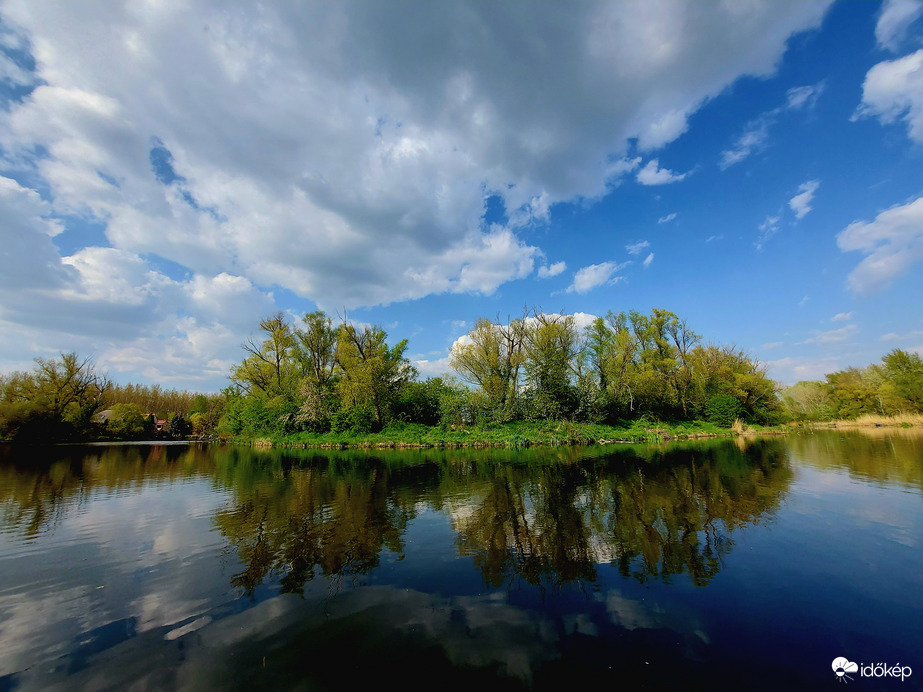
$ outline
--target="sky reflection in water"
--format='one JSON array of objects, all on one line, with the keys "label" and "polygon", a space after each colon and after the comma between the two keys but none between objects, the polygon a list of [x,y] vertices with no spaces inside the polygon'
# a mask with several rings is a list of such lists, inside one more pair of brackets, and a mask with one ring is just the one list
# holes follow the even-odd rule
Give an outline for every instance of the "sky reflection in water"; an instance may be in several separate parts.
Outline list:
[{"label": "sky reflection in water", "polygon": [[476,451],[330,452],[148,446],[1,450],[0,469],[0,689],[115,689],[131,685],[184,689],[329,688],[397,676],[408,685],[438,676],[450,689],[473,685],[544,688],[574,681],[761,689],[798,688],[834,682],[829,662],[841,654],[851,660],[900,662],[923,671],[923,600],[920,538],[923,534],[923,436],[826,433],[764,440],[723,440],[660,446]]}]

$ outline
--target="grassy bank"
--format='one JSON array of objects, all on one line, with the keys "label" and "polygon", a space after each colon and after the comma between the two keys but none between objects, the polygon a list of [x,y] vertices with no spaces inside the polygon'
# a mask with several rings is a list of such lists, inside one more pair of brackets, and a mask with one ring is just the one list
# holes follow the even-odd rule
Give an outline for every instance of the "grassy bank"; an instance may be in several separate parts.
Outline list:
[{"label": "grassy bank", "polygon": [[849,420],[838,420],[813,423],[811,427],[820,428],[834,427],[839,428],[864,428],[897,427],[907,428],[912,427],[923,427],[923,414],[900,414],[892,416],[865,415]]},{"label": "grassy bank", "polygon": [[281,436],[239,437],[229,441],[257,446],[283,446],[327,448],[362,447],[519,447],[538,445],[578,445],[635,442],[655,442],[667,440],[727,436],[739,434],[733,430],[702,421],[678,423],[665,423],[645,421],[627,421],[621,426],[616,427],[605,425],[553,421],[533,422],[517,422],[479,427],[451,429],[404,423],[392,423],[378,433],[299,433]]}]

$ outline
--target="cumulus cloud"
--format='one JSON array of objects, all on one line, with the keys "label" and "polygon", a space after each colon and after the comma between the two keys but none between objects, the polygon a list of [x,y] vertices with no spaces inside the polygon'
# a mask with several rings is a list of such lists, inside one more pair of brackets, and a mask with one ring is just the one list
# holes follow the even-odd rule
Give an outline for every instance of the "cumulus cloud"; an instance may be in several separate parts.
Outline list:
[{"label": "cumulus cloud", "polygon": [[917,143],[923,143],[923,48],[914,53],[892,61],[884,61],[872,67],[867,74],[863,84],[862,101],[853,117],[854,120],[864,117],[877,117],[884,124],[889,124],[899,121],[904,121],[908,128],[908,136]]},{"label": "cumulus cloud", "polygon": [[848,321],[852,319],[852,312],[841,312],[843,313],[838,313],[831,318],[832,321]]},{"label": "cumulus cloud", "polygon": [[888,0],[884,4],[875,28],[875,36],[880,46],[893,52],[898,51],[901,43],[905,36],[910,25],[923,14],[923,3],[919,0]]},{"label": "cumulus cloud", "polygon": [[631,243],[625,246],[628,253],[632,255],[637,255],[641,253],[644,249],[650,246],[650,241],[638,241],[640,242]]},{"label": "cumulus cloud", "polygon": [[653,262],[654,257],[654,253],[649,253],[642,263],[645,268],[649,267],[652,262]]},{"label": "cumulus cloud", "polygon": [[799,186],[798,192],[789,202],[790,208],[794,211],[796,218],[800,220],[812,210],[811,205],[813,201],[814,195],[819,186],[819,180],[812,180],[806,182]]},{"label": "cumulus cloud", "polygon": [[918,197],[914,201],[882,211],[872,222],[855,221],[837,235],[837,246],[844,251],[862,251],[866,256],[848,277],[847,284],[852,291],[861,294],[871,294],[884,289],[923,258],[923,197]]},{"label": "cumulus cloud", "polygon": [[565,290],[569,293],[573,292],[584,294],[602,285],[613,285],[626,277],[616,275],[618,271],[629,265],[630,262],[617,263],[613,262],[604,262],[597,264],[589,265],[578,270],[574,275],[572,284]]},{"label": "cumulus cloud", "polygon": [[10,179],[0,178],[0,359],[21,366],[29,360],[22,353],[47,356],[73,349],[94,357],[99,367],[117,372],[129,371],[153,381],[195,383],[213,387],[226,375],[231,362],[237,359],[242,330],[249,329],[274,306],[272,298],[246,278],[223,273],[213,277],[195,274],[178,282],[151,268],[141,256],[123,249],[89,246],[63,258],[51,241],[60,229],[56,223],[45,216],[51,209],[37,194]]},{"label": "cumulus cloud", "polygon": [[[653,151],[685,133],[690,115],[742,75],[772,75],[792,34],[818,26],[829,3],[673,4],[582,3],[572,6],[540,5],[358,3],[233,5],[205,0],[194,3],[4,3],[1,18],[35,58],[35,71],[0,66],[0,80],[38,86],[4,113],[0,144],[9,160],[32,162],[27,177],[48,195],[28,202],[29,231],[71,214],[101,225],[113,253],[77,251],[64,263],[46,236],[23,234],[12,276],[42,284],[48,292],[72,290],[62,306],[78,300],[110,304],[126,330],[160,335],[162,312],[144,310],[152,296],[174,291],[188,300],[195,287],[156,276],[149,267],[130,265],[142,281],[123,296],[112,284],[92,284],[96,264],[108,255],[122,268],[156,254],[205,281],[222,276],[245,280],[258,303],[277,285],[326,307],[374,305],[448,292],[491,294],[506,282],[530,275],[541,251],[518,234],[529,225],[547,223],[557,202],[599,199],[642,164],[629,150]],[[498,197],[509,221],[505,227],[485,227],[486,198]],[[662,184],[681,178],[652,159],[643,170],[642,179]],[[423,56],[414,49],[422,35],[441,36],[440,49]],[[216,326],[209,339],[225,338]]]},{"label": "cumulus cloud", "polygon": [[677,218],[677,213],[674,212],[659,218],[657,223],[660,224],[667,223]]},{"label": "cumulus cloud", "polygon": [[556,276],[562,273],[566,268],[566,264],[563,260],[550,265],[544,265],[540,267],[537,273],[538,278],[544,279]]},{"label": "cumulus cloud", "polygon": [[658,159],[651,159],[637,174],[636,179],[640,184],[648,186],[667,184],[683,180],[689,173],[685,173],[679,174],[665,168],[660,168]]}]

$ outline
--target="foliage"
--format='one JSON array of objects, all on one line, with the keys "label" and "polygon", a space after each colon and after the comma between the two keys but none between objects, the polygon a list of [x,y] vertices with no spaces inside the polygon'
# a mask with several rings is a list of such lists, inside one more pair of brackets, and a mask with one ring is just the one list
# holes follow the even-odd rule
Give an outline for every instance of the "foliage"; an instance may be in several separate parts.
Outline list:
[{"label": "foliage", "polygon": [[923,413],[923,359],[917,354],[896,349],[883,356],[881,364],[872,364],[864,368],[851,367],[828,374],[824,381],[800,382],[782,391],[782,400],[787,414],[792,420],[819,421],[838,419],[851,420],[867,416],[896,416],[907,414]]},{"label": "foliage", "polygon": [[234,393],[229,395],[219,430],[222,435],[253,437],[309,433],[317,435],[353,435],[393,429],[396,422],[455,430],[473,426],[485,429],[518,421],[604,423],[643,418],[671,421],[707,418],[729,425],[738,415],[749,423],[772,423],[779,407],[775,386],[759,364],[734,347],[700,346],[700,337],[676,314],[659,308],[646,315],[636,312],[607,314],[580,333],[572,315],[550,314],[535,308],[507,321],[479,317],[471,331],[453,347],[449,363],[465,383],[446,377],[416,381],[416,372],[406,357],[407,340],[390,345],[382,327],[344,322],[336,327],[321,310],[305,315],[300,326],[288,325],[280,313],[260,322],[264,338],[244,343],[245,359],[231,370]]},{"label": "foliage", "polygon": [[110,435],[123,439],[136,439],[144,437],[149,437],[154,433],[155,421],[150,415],[146,415],[139,405],[118,403],[113,405],[110,409],[110,413],[107,423],[107,431]]},{"label": "foliage", "polygon": [[722,394],[711,397],[706,408],[706,415],[708,420],[717,424],[725,428],[730,428],[743,412],[743,406],[737,398],[728,394]]},{"label": "foliage", "polygon": [[108,379],[98,374],[89,359],[81,359],[74,353],[65,353],[58,359],[36,359],[36,365],[31,373],[18,372],[0,379],[0,436],[18,440],[68,440],[86,436],[91,432],[93,415],[103,406],[103,398],[112,385]]}]

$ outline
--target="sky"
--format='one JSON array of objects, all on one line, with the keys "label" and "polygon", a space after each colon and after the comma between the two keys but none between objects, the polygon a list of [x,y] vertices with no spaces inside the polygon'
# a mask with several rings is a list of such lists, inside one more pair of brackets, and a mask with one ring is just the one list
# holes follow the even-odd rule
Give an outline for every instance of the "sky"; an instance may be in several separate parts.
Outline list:
[{"label": "sky", "polygon": [[734,345],[758,360],[782,383],[818,378],[839,368],[868,365],[895,348],[923,351],[923,2],[730,1],[484,3],[480,2],[302,2],[0,0],[0,373],[32,368],[33,359],[76,350],[115,380],[203,391],[220,391],[262,318],[282,310],[294,321],[318,308],[339,319],[382,325],[393,343],[408,338],[408,354],[424,378],[449,372],[448,350],[481,316],[506,321],[528,309],[577,315],[580,325],[608,312],[665,308],[679,315],[707,343]]}]

